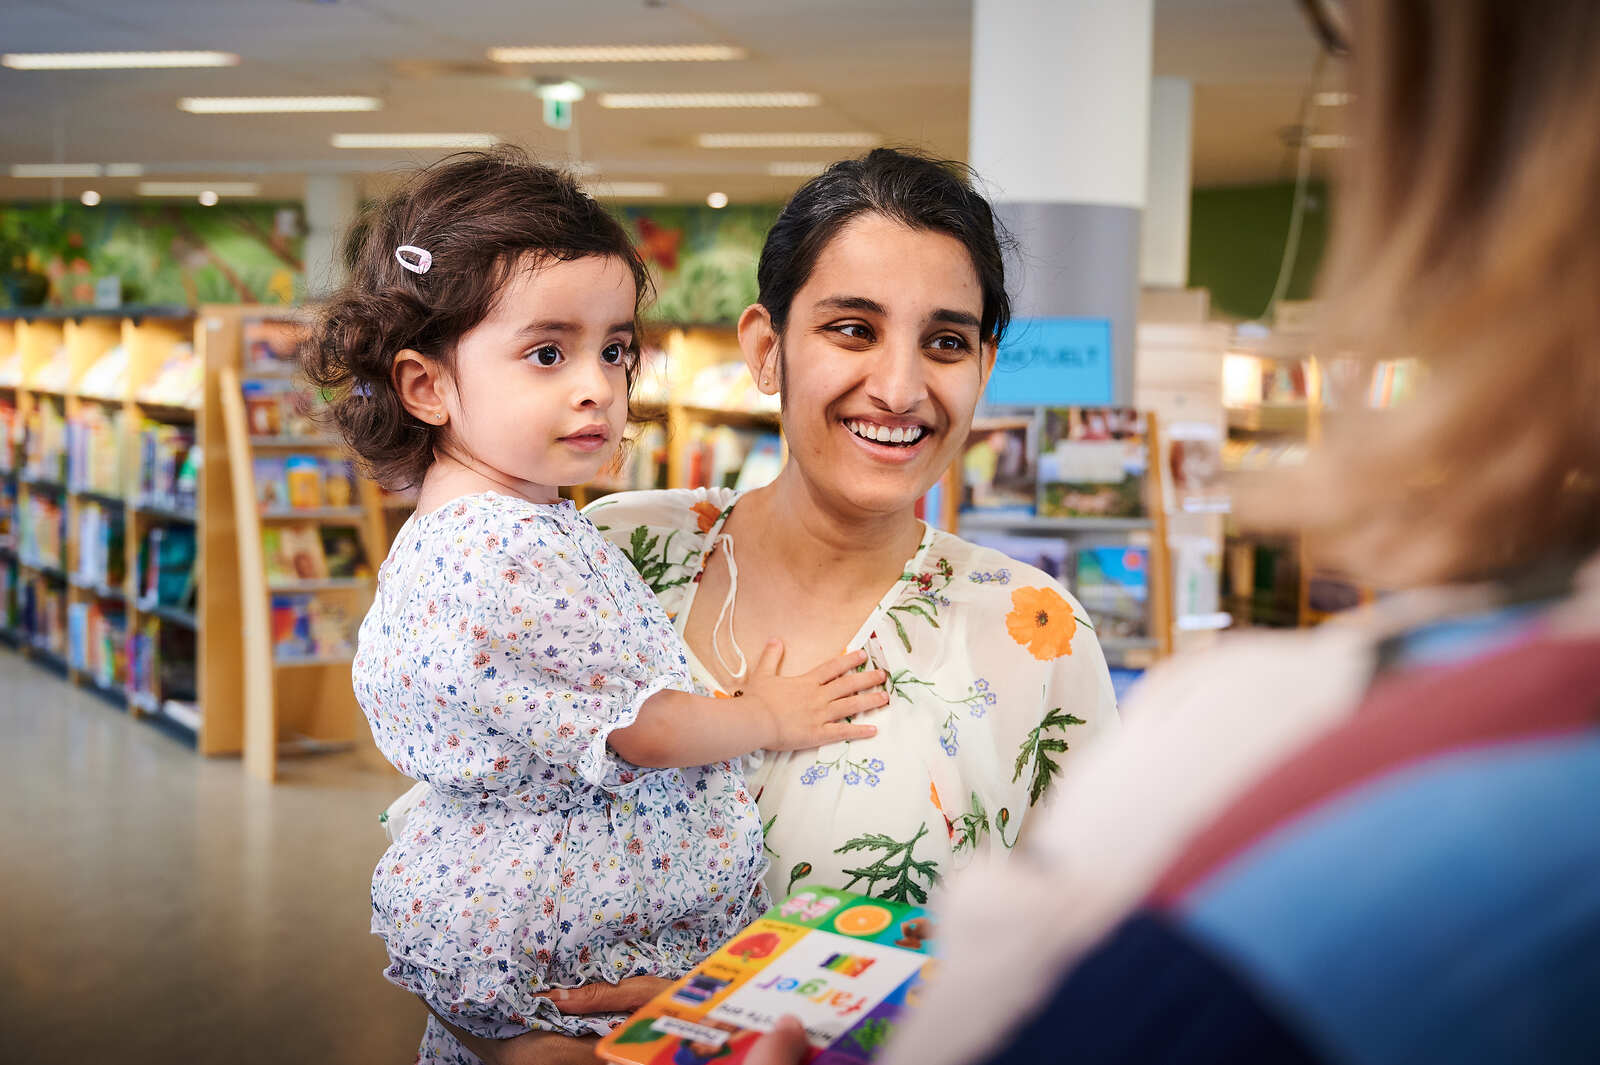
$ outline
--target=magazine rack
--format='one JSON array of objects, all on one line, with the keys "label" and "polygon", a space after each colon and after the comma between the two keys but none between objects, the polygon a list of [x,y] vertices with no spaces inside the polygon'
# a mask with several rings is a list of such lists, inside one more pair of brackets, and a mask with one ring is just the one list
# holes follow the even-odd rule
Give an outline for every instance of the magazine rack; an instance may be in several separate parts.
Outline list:
[{"label": "magazine rack", "polygon": [[[962,500],[965,481],[965,452],[948,471],[939,488],[939,524],[966,538],[982,541],[995,535],[1063,545],[1063,554],[1123,545],[1147,550],[1148,563],[1144,601],[1144,633],[1128,636],[1101,632],[1096,635],[1111,667],[1140,670],[1172,652],[1173,632],[1172,566],[1167,526],[1162,439],[1159,419],[1153,412],[1141,411],[1146,466],[1138,488],[1140,514],[1123,516],[1038,516],[1031,504],[1018,509],[962,510]],[[988,431],[1004,431],[1036,423],[1041,414],[1021,412],[974,421],[974,438]],[[1057,577],[1077,595],[1080,591],[1075,580],[1062,573]],[[1029,474],[1031,498],[1037,499],[1037,471]],[[1096,605],[1084,602],[1093,615]]]},{"label": "magazine rack", "polygon": [[[350,683],[355,626],[369,607],[375,586],[374,571],[386,552],[384,505],[379,488],[366,478],[353,478],[347,497],[333,502],[265,498],[256,472],[275,457],[294,456],[339,463],[347,453],[339,440],[295,426],[292,431],[255,432],[245,405],[244,388],[254,382],[288,383],[293,377],[285,368],[259,365],[246,350],[224,368],[220,378],[221,407],[229,464],[234,472],[233,515],[238,557],[238,599],[242,630],[243,755],[246,773],[264,780],[276,779],[280,750],[316,751],[358,744],[368,733]],[[285,571],[268,548],[297,536],[310,538],[310,547],[317,552],[332,530],[351,530],[364,558],[360,575],[329,575],[325,555],[317,565]],[[264,320],[262,312],[243,312],[233,335],[243,338],[245,324]],[[299,631],[316,623],[336,629],[333,648],[321,634]],[[280,310],[277,322],[294,322]]]}]

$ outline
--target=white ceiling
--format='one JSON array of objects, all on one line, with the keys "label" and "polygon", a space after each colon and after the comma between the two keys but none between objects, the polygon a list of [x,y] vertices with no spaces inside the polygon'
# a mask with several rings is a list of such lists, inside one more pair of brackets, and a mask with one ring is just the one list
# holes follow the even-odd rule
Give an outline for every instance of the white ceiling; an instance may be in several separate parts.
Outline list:
[{"label": "white ceiling", "polygon": [[[663,180],[674,200],[697,201],[716,188],[738,201],[781,201],[800,180],[767,176],[769,161],[833,159],[852,150],[701,150],[693,145],[694,133],[734,131],[866,131],[959,159],[966,152],[971,0],[336,0],[0,0],[0,52],[219,48],[242,56],[239,67],[187,70],[30,72],[0,68],[0,200],[50,197],[58,191],[52,182],[5,176],[10,163],[140,162],[150,177],[184,180],[261,180],[269,197],[299,198],[306,173],[359,172],[369,188],[399,169],[439,155],[330,148],[330,133],[371,131],[490,132],[546,155],[585,161],[608,180]],[[1156,0],[1154,71],[1195,82],[1195,181],[1200,185],[1275,180],[1292,173],[1280,131],[1296,123],[1317,50],[1293,0]],[[730,63],[581,64],[517,68],[488,63],[485,50],[494,45],[707,42],[741,45],[750,58]],[[600,91],[804,90],[821,94],[823,106],[806,110],[626,111],[601,109],[592,97]],[[180,96],[368,94],[383,98],[385,109],[364,115],[191,116],[175,107]],[[529,84],[534,76],[571,76],[589,91],[569,134],[545,128]],[[59,194],[74,197],[91,185],[111,199],[133,195],[132,179],[60,181]]]}]

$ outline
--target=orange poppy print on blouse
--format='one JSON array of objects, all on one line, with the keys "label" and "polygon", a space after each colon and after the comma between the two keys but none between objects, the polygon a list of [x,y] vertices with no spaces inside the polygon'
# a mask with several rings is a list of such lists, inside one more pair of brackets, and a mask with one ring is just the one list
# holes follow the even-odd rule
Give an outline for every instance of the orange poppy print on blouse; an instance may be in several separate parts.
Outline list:
[{"label": "orange poppy print on blouse", "polygon": [[698,531],[702,533],[708,532],[715,524],[722,510],[709,502],[702,502],[694,505],[691,509],[697,516]]},{"label": "orange poppy print on blouse", "polygon": [[1049,661],[1071,653],[1071,642],[1078,626],[1070,604],[1054,589],[1046,587],[1017,588],[1012,594],[1013,609],[1006,617],[1007,631],[1016,643],[1027,648],[1036,659]]}]

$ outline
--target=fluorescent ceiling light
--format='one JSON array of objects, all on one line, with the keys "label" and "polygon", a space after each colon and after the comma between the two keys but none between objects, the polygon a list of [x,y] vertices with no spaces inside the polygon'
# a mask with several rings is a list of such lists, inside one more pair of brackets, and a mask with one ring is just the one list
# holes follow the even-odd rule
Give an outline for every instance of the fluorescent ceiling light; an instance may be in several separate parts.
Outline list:
[{"label": "fluorescent ceiling light", "polygon": [[491,61],[504,63],[652,62],[697,61],[731,61],[746,58],[746,50],[734,46],[710,44],[687,45],[595,45],[528,47],[501,47],[489,49],[488,56]]},{"label": "fluorescent ceiling light", "polygon": [[1327,90],[1314,94],[1313,101],[1317,106],[1332,107],[1347,105],[1354,99],[1353,94],[1348,92]]},{"label": "fluorescent ceiling light", "polygon": [[126,163],[111,163],[105,165],[104,176],[111,178],[124,178],[139,177],[143,175],[145,169],[142,164]]},{"label": "fluorescent ceiling light", "polygon": [[368,96],[288,96],[284,97],[182,97],[178,102],[179,109],[191,113],[206,114],[297,113],[320,112],[363,112],[379,110],[383,105],[380,99]]},{"label": "fluorescent ceiling light", "polygon": [[181,68],[236,66],[241,58],[233,53],[202,51],[158,51],[150,52],[13,53],[0,56],[0,65],[23,70]]},{"label": "fluorescent ceiling light", "polygon": [[881,139],[877,134],[857,132],[838,132],[834,133],[707,133],[698,135],[696,141],[699,147],[708,149],[731,148],[801,148],[870,147],[880,143]]},{"label": "fluorescent ceiling light", "polygon": [[1351,138],[1342,134],[1310,134],[1305,140],[1306,147],[1316,150],[1341,149],[1348,147]]},{"label": "fluorescent ceiling light", "polygon": [[10,175],[14,178],[89,178],[103,176],[103,167],[99,164],[17,164],[10,167]]},{"label": "fluorescent ceiling light", "polygon": [[616,182],[594,182],[586,185],[586,189],[596,198],[659,198],[667,196],[667,189],[665,184],[657,182],[636,182],[618,181]]},{"label": "fluorescent ceiling light", "polygon": [[802,108],[820,106],[821,98],[818,94],[806,92],[748,92],[744,93],[698,92],[694,93],[604,93],[598,98],[602,107],[614,109],[757,108]]},{"label": "fluorescent ceiling light", "polygon": [[778,177],[802,177],[807,178],[817,176],[824,172],[829,164],[821,161],[780,161],[767,164],[766,171],[768,175]]},{"label": "fluorescent ceiling light", "polygon": [[139,183],[138,195],[154,197],[197,197],[206,192],[213,192],[219,196],[238,197],[252,197],[260,194],[259,183],[247,182],[178,182],[148,181]]},{"label": "fluorescent ceiling light", "polygon": [[494,134],[484,133],[337,133],[332,136],[330,144],[335,148],[356,149],[417,149],[440,148],[475,149],[490,148],[500,141]]}]

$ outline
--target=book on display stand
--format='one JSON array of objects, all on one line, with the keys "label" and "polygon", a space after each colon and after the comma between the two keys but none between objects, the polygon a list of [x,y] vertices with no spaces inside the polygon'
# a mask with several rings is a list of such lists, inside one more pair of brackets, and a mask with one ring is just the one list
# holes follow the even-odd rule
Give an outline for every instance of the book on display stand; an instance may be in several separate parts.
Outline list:
[{"label": "book on display stand", "polygon": [[745,1059],[753,1043],[787,1013],[801,1018],[811,1047],[808,1065],[864,1065],[874,1059],[910,1010],[916,1007],[924,983],[937,965],[930,953],[931,921],[922,908],[804,884],[601,1040],[596,1053],[616,1065],[737,1065]]}]

